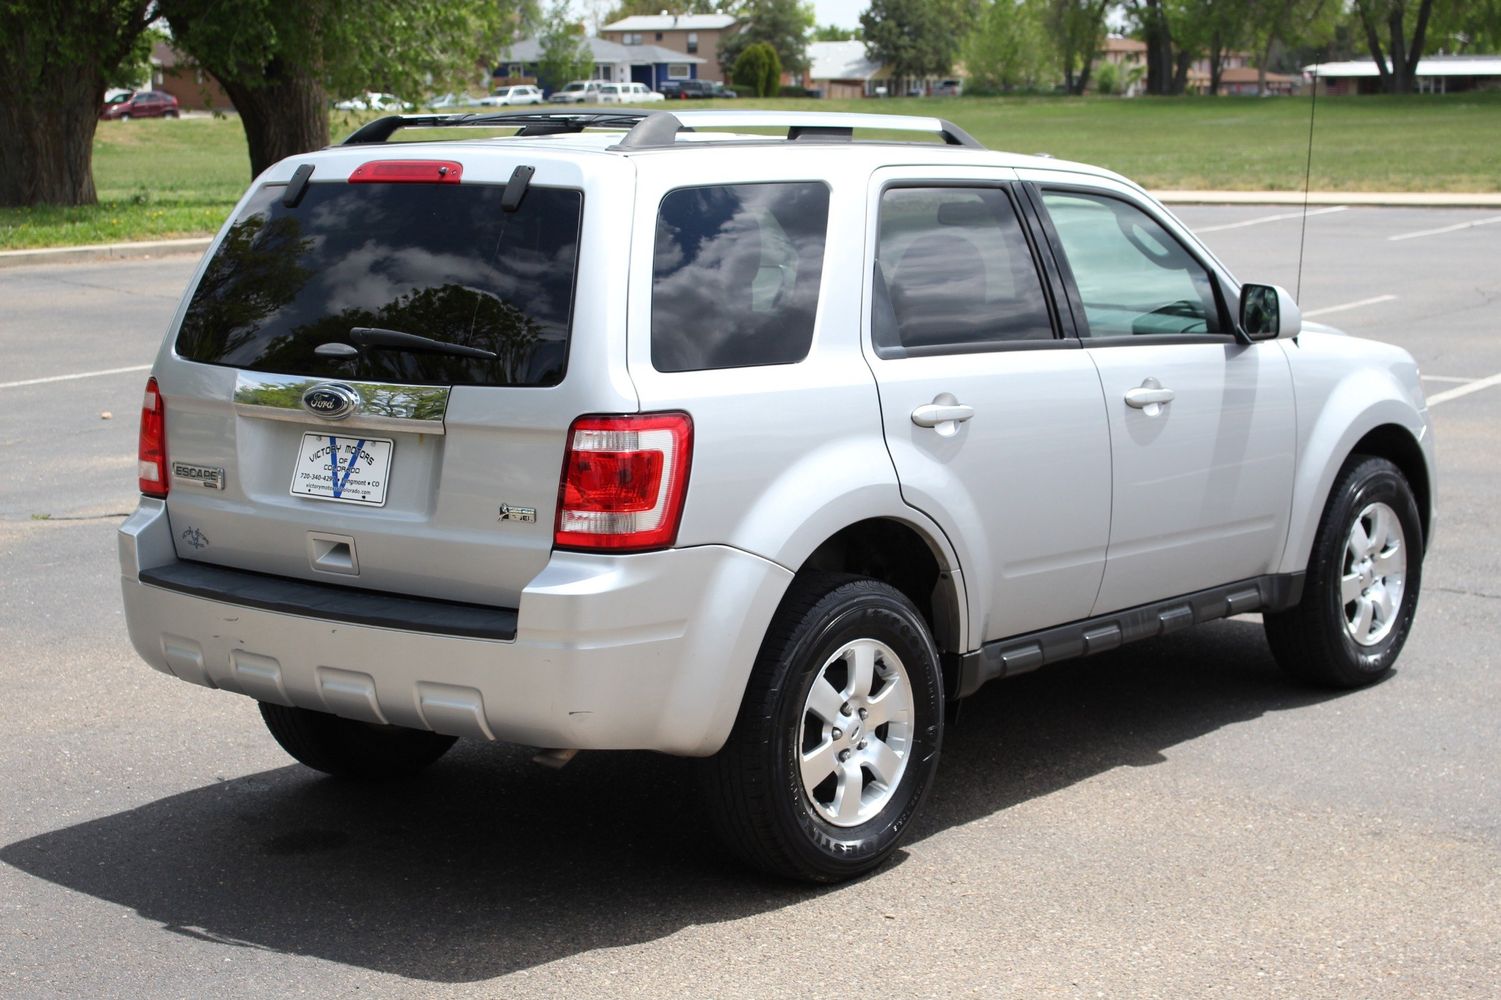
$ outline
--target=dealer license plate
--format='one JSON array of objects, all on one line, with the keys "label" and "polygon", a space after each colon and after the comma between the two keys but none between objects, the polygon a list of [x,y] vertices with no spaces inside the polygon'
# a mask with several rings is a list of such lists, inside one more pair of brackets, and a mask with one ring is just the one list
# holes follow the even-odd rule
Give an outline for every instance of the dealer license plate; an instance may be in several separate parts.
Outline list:
[{"label": "dealer license plate", "polygon": [[384,505],[393,444],[392,440],[365,438],[356,433],[338,435],[305,433],[301,441],[297,462],[292,475],[290,493],[295,496],[377,507]]}]

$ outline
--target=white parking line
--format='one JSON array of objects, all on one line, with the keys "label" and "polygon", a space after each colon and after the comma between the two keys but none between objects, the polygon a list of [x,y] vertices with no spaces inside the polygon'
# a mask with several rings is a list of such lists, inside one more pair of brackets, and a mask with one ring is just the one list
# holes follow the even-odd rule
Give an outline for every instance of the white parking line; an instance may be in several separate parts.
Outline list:
[{"label": "white parking line", "polygon": [[1445,376],[1437,375],[1420,375],[1421,380],[1451,383],[1466,384],[1476,381],[1476,378],[1466,377]]},{"label": "white parking line", "polygon": [[1365,299],[1309,311],[1301,313],[1303,318],[1311,318],[1395,300],[1399,297],[1391,293]]},{"label": "white parking line", "polygon": [[1456,224],[1444,227],[1395,235],[1388,237],[1388,241],[1398,241],[1459,231],[1492,224],[1501,223],[1501,216]]},{"label": "white parking line", "polygon": [[1462,385],[1427,397],[1427,405],[1431,407],[1489,388],[1501,385],[1501,372],[1497,374]]},{"label": "white parking line", "polygon": [[111,369],[38,378],[0,383],[0,389],[5,389],[74,380],[111,375],[145,371],[152,367],[148,364]]},{"label": "white parking line", "polygon": [[[1255,218],[1232,223],[1203,227],[1205,226],[1194,227],[1194,233],[1201,233],[1235,229],[1271,222],[1305,218],[1304,212],[1300,211]],[[1305,215],[1309,217],[1340,212],[1347,210],[1349,206],[1340,205],[1336,206],[1309,211]]]}]

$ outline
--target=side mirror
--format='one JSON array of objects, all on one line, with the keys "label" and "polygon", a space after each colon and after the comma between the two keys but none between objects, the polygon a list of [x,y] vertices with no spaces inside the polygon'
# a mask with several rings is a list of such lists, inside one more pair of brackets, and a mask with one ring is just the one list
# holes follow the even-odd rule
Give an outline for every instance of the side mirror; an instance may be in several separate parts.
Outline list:
[{"label": "side mirror", "polygon": [[1301,332],[1301,313],[1292,296],[1280,286],[1251,284],[1241,286],[1240,295],[1239,324],[1241,332],[1248,338],[1255,341],[1295,337]]}]

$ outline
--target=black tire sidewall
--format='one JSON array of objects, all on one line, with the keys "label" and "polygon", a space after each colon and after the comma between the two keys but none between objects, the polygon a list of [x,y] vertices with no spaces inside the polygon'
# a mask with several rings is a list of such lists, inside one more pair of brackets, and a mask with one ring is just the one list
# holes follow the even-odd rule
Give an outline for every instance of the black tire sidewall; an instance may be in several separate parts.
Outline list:
[{"label": "black tire sidewall", "polygon": [[[1317,588],[1315,595],[1319,614],[1342,672],[1347,672],[1350,680],[1378,678],[1391,670],[1411,628],[1420,588],[1423,541],[1421,524],[1412,491],[1396,466],[1382,459],[1368,459],[1355,466],[1344,479],[1316,554],[1320,568],[1310,583]],[[1345,546],[1355,519],[1368,505],[1383,502],[1396,513],[1403,531],[1406,560],[1404,587],[1396,623],[1385,638],[1372,646],[1360,646],[1348,633],[1341,592]]]},{"label": "black tire sidewall", "polygon": [[[919,613],[894,590],[864,581],[837,588],[816,605],[779,665],[785,671],[775,707],[771,750],[775,757],[775,821],[784,828],[785,840],[805,855],[798,861],[829,877],[854,874],[876,865],[896,847],[927,794],[936,768],[942,741],[943,691],[936,650]],[[885,643],[901,660],[913,692],[915,720],[911,751],[897,793],[875,817],[853,828],[830,824],[815,812],[803,789],[799,765],[801,724],[807,697],[824,664],[842,645],[864,637]]]}]

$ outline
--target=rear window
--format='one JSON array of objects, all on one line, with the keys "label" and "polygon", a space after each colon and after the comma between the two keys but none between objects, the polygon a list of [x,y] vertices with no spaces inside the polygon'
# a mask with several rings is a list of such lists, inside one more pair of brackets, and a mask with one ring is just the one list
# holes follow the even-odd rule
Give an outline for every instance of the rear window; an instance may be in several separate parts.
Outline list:
[{"label": "rear window", "polygon": [[[285,185],[265,185],[253,198],[220,245],[193,294],[177,338],[176,353],[189,360],[256,371],[397,383],[547,386],[560,382],[565,369],[582,209],[581,191],[531,186],[516,213],[501,210],[503,186],[474,184],[312,183],[296,208],[282,205]],[[492,352],[495,358],[454,356],[437,350],[365,345],[350,350],[351,337],[354,328],[392,330],[459,347]]]},{"label": "rear window", "polygon": [[820,290],[830,191],[822,182],[792,182],[686,188],[669,193],[661,203],[657,223],[653,276],[651,344],[653,366],[659,371],[672,372],[793,363],[808,355]]}]

